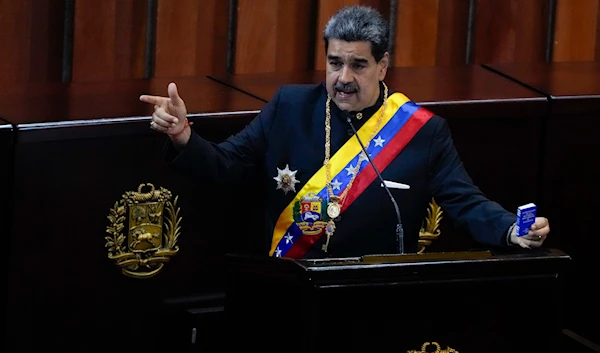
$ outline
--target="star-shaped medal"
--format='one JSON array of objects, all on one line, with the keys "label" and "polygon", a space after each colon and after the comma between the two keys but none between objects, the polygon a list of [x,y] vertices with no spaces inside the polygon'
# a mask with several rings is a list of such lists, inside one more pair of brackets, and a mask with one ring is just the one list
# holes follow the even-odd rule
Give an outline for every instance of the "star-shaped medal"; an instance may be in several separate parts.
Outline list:
[{"label": "star-shaped medal", "polygon": [[295,188],[295,184],[300,182],[295,178],[297,171],[291,171],[288,164],[284,169],[277,168],[278,172],[278,176],[273,178],[277,183],[277,190],[282,189],[286,195],[290,191],[296,192]]}]

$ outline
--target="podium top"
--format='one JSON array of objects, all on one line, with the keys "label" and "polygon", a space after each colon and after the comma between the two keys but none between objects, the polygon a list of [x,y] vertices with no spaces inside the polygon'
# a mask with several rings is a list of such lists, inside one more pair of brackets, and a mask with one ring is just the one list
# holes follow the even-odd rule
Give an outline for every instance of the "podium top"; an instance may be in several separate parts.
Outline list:
[{"label": "podium top", "polygon": [[558,259],[569,260],[570,256],[563,252],[557,249],[534,249],[504,253],[494,252],[490,250],[474,251],[443,252],[416,254],[386,254],[366,255],[361,257],[339,258],[312,259],[292,260],[301,266],[307,269],[321,267],[344,266],[375,266],[379,265],[388,266],[404,266],[417,263],[434,263],[440,265],[446,263],[458,263],[496,262],[524,261]]},{"label": "podium top", "polygon": [[359,257],[316,259],[295,259],[247,256],[241,255],[228,255],[228,263],[232,273],[295,279],[303,278],[315,283],[324,282],[331,283],[340,281],[362,283],[366,281],[388,281],[392,279],[402,281],[418,278],[442,277],[447,278],[455,277],[474,278],[496,276],[554,276],[564,271],[571,258],[565,253],[557,249],[531,249],[512,248],[505,250],[499,250],[429,253],[419,254],[392,254],[370,255]]}]

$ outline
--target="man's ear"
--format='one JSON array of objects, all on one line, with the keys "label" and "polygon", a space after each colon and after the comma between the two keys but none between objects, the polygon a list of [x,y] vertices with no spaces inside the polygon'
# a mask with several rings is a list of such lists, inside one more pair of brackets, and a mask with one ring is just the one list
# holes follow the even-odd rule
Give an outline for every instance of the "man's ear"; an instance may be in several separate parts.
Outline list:
[{"label": "man's ear", "polygon": [[382,58],[378,63],[378,69],[377,67],[378,73],[377,72],[379,81],[383,81],[386,75],[388,67],[389,67],[389,53],[385,52],[384,56]]}]

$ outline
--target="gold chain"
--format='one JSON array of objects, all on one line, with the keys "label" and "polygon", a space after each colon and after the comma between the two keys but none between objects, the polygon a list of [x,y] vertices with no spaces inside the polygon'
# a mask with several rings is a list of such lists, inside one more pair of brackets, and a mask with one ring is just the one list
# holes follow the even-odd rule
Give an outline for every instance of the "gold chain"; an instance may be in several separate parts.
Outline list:
[{"label": "gold chain", "polygon": [[[326,102],[325,133],[325,156],[324,163],[326,175],[326,181],[329,197],[329,201],[327,209],[327,213],[330,218],[326,228],[326,232],[327,238],[326,242],[323,246],[323,249],[326,253],[330,238],[333,234],[335,227],[334,219],[338,217],[344,202],[348,193],[351,188],[360,168],[361,163],[369,158],[362,151],[357,164],[353,170],[351,179],[341,195],[337,196],[334,193],[331,184],[332,180],[330,163],[331,127],[331,117],[330,108],[331,98],[329,95]],[[388,87],[383,83],[384,89],[383,106],[375,128],[373,130],[366,146],[368,146],[379,130],[387,107]],[[362,118],[362,113],[358,113],[356,118]]]}]

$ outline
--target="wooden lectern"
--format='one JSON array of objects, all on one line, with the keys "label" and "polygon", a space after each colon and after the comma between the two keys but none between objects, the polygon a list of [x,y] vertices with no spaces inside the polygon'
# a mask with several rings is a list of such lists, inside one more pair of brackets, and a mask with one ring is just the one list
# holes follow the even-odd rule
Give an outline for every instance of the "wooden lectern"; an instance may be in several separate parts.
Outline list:
[{"label": "wooden lectern", "polygon": [[502,251],[480,251],[400,255],[367,256],[355,258],[304,260],[228,255],[229,279],[225,310],[227,319],[229,351],[292,352],[435,352],[437,343],[441,352],[480,353],[514,353],[559,352],[561,339],[563,278],[571,257],[558,250],[548,249],[527,250],[511,249]]}]

